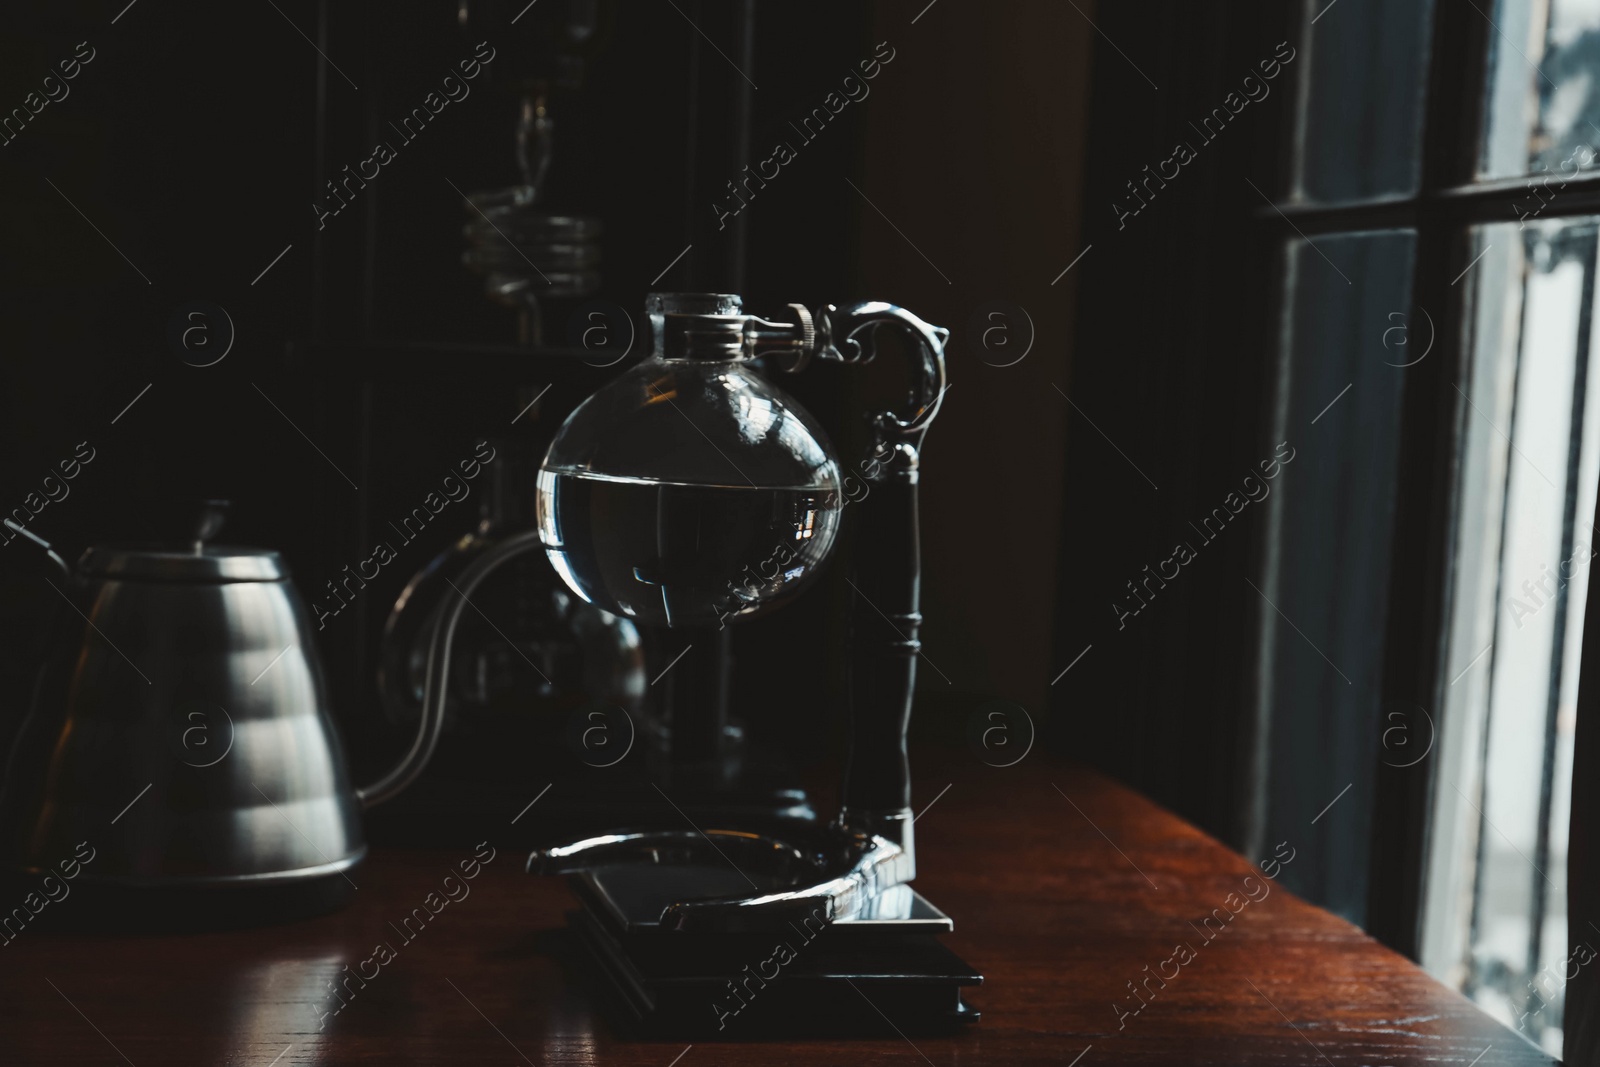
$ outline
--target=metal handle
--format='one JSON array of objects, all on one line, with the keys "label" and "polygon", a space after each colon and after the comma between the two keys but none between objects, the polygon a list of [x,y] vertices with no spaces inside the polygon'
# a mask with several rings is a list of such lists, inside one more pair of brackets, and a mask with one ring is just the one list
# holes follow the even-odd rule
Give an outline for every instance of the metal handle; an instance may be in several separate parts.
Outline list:
[{"label": "metal handle", "polygon": [[903,414],[891,410],[874,413],[870,419],[878,435],[873,451],[888,443],[903,441],[916,448],[936,415],[948,384],[943,353],[949,330],[931,325],[904,308],[881,301],[869,301],[843,306],[823,305],[811,311],[798,304],[787,305],[792,322],[777,322],[750,316],[744,322],[744,348],[750,357],[763,358],[788,374],[804,370],[812,357],[851,364],[871,362],[876,354],[875,332],[886,325],[906,335],[915,349],[907,411]]},{"label": "metal handle", "polygon": [[410,785],[426,768],[437,745],[443,724],[452,648],[457,626],[470,597],[490,574],[509,561],[523,555],[544,550],[538,532],[531,530],[510,536],[474,560],[451,585],[458,597],[444,605],[430,642],[426,666],[423,703],[417,732],[409,749],[389,772],[377,781],[356,791],[356,795],[364,807],[371,807],[390,799]]},{"label": "metal handle", "polygon": [[861,465],[871,489],[860,504],[852,583],[857,601],[853,614],[850,700],[850,741],[840,817],[842,824],[883,836],[905,849],[907,867],[914,869],[910,773],[906,747],[920,643],[920,528],[918,490],[921,441],[939,408],[947,385],[943,352],[949,331],[929,324],[903,308],[882,302],[866,302],[839,308],[827,305],[815,314],[820,358],[869,363],[874,357],[876,331],[885,325],[902,333],[913,343],[907,408],[902,413],[887,409],[868,416],[873,428],[870,457]]},{"label": "metal handle", "polygon": [[860,467],[871,485],[858,510],[853,585],[855,598],[850,691],[850,741],[840,821],[845,826],[884,836],[912,853],[909,769],[906,744],[920,643],[920,535],[918,487],[921,440],[937,414],[947,387],[944,347],[950,331],[930,324],[902,307],[876,300],[842,306],[824,305],[812,311],[789,304],[793,324],[753,320],[747,331],[747,346],[757,355],[773,355],[785,370],[803,369],[810,357],[846,363],[866,363],[875,358],[877,330],[886,327],[901,332],[912,344],[907,408],[871,413],[870,455]]},{"label": "metal handle", "polygon": [[950,332],[945,328],[933,326],[900,306],[872,300],[839,308],[828,304],[814,313],[819,358],[851,363],[869,363],[875,356],[875,334],[879,327],[888,326],[906,335],[914,347],[907,411],[904,415],[891,410],[876,413],[869,417],[883,444],[903,442],[912,448],[913,468],[922,437],[937,414],[947,387],[944,347]]}]

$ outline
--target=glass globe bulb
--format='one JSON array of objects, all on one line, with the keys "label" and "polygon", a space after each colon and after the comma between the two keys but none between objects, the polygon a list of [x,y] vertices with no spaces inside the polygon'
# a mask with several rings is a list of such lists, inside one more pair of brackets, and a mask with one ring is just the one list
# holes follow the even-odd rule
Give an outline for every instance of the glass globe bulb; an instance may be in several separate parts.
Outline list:
[{"label": "glass globe bulb", "polygon": [[759,614],[789,599],[812,582],[834,548],[843,500],[840,470],[823,431],[803,408],[746,363],[743,344],[744,319],[736,295],[656,294],[646,303],[655,334],[655,354],[585,400],[558,429],[538,476],[538,530],[553,566],[575,593],[607,611],[646,623],[672,627],[712,625]]}]

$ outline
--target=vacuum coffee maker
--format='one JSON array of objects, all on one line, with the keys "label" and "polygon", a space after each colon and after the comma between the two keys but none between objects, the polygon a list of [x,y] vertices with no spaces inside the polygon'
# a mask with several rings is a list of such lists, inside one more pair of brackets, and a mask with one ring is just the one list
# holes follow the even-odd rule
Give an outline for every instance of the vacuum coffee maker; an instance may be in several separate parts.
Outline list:
[{"label": "vacuum coffee maker", "polygon": [[[946,388],[943,349],[949,332],[881,301],[810,309],[793,303],[774,321],[746,314],[736,295],[666,293],[647,298],[653,353],[578,405],[555,435],[538,474],[536,528],[507,536],[461,569],[431,631],[419,730],[396,778],[373,787],[379,795],[402,789],[426,762],[440,735],[456,630],[476,591],[518,557],[544,553],[572,594],[616,617],[675,628],[739,625],[780,607],[812,583],[832,554],[844,522],[854,523],[849,748],[841,804],[834,819],[698,826],[662,791],[661,819],[538,849],[527,860],[531,874],[571,876],[584,905],[571,922],[623,1000],[640,1021],[692,1030],[754,1029],[787,1019],[868,1020],[921,1029],[975,1019],[959,992],[982,978],[935,939],[952,921],[911,887],[916,870],[906,739],[920,645],[919,452]],[[796,374],[813,362],[869,363],[884,329],[900,333],[911,364],[905,407],[870,414],[868,457],[846,478],[821,426],[756,367]]]}]

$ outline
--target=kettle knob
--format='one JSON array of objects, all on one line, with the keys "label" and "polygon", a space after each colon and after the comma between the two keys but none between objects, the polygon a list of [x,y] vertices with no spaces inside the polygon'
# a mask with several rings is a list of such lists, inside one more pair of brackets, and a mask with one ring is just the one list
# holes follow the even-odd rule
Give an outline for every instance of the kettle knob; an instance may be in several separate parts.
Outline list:
[{"label": "kettle knob", "polygon": [[205,544],[219,533],[226,520],[226,514],[231,502],[225,499],[208,499],[203,502],[196,524],[193,540],[193,550],[197,555],[202,552]]}]

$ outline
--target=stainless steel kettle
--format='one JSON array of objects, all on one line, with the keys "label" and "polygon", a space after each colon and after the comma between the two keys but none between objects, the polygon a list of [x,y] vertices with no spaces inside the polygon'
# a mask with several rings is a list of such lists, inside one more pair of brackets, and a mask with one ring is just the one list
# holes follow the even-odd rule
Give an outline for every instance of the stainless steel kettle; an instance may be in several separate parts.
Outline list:
[{"label": "stainless steel kettle", "polygon": [[[171,903],[174,890],[200,890],[207,901],[242,899],[225,891],[317,886],[316,899],[333,905],[355,885],[348,875],[366,853],[360,817],[363,796],[350,784],[304,604],[278,552],[212,545],[198,539],[187,549],[93,547],[70,569],[52,552],[66,579],[50,583],[73,605],[68,631],[41,667],[30,710],[12,752],[0,796],[0,862],[12,875],[45,876],[86,843],[93,859],[81,865],[74,888],[144,890]],[[427,756],[414,747],[401,767]]]}]

